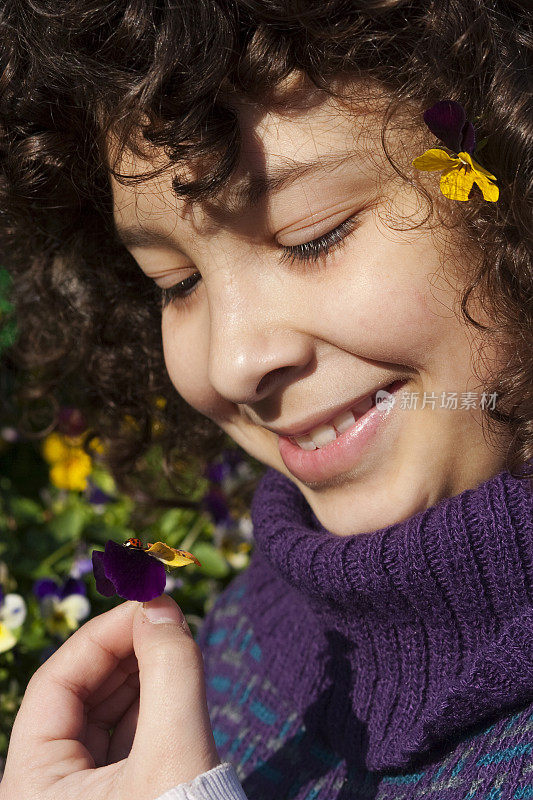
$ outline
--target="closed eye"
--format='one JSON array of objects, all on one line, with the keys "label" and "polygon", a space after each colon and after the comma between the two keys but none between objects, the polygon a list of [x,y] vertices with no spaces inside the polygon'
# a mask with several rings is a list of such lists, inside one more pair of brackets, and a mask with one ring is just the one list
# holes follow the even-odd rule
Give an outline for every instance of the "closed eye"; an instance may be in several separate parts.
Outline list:
[{"label": "closed eye", "polygon": [[[325,234],[307,242],[292,246],[282,246],[281,261],[293,263],[297,261],[304,262],[317,261],[321,255],[325,255],[331,250],[341,246],[348,235],[358,227],[359,222],[358,215],[354,215],[341,223],[333,229]],[[183,305],[190,301],[196,291],[199,283],[200,273],[195,273],[170,288],[163,288],[159,287],[161,295],[161,308],[163,309],[171,303],[177,303]]]},{"label": "closed eye", "polygon": [[333,229],[325,234],[310,241],[300,244],[292,246],[284,246],[281,261],[288,261],[292,263],[296,260],[305,261],[317,260],[322,254],[326,254],[332,249],[339,246],[345,239],[358,225],[358,216],[356,215],[345,220]]}]

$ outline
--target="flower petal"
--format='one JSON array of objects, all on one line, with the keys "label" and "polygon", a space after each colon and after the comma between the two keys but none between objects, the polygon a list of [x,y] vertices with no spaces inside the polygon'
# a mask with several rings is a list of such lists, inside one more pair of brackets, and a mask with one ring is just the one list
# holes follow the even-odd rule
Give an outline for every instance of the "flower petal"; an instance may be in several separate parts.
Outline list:
[{"label": "flower petal", "polygon": [[69,453],[69,448],[65,442],[64,437],[55,432],[48,435],[43,442],[42,451],[44,459],[51,464],[53,464],[67,457]]},{"label": "flower petal", "polygon": [[92,463],[90,457],[85,453],[78,449],[73,448],[68,457],[56,462],[50,471],[50,478],[52,482],[57,488],[75,491],[83,491],[87,486],[87,477],[90,473],[92,469]]},{"label": "flower petal", "polygon": [[461,138],[460,150],[465,151],[471,154],[474,150],[476,145],[475,131],[472,125],[469,121],[466,121],[463,127]]},{"label": "flower petal", "polygon": [[86,587],[84,582],[78,579],[72,577],[68,577],[60,591],[60,599],[65,598],[70,595],[86,595]]},{"label": "flower petal", "polygon": [[12,629],[20,627],[25,620],[27,611],[26,604],[22,596],[15,593],[9,593],[5,595],[0,614],[1,620],[6,627]]},{"label": "flower petal", "polygon": [[414,159],[412,163],[417,169],[425,171],[432,171],[444,169],[459,163],[459,159],[450,157],[444,150],[437,148],[433,149],[430,149],[420,156]]},{"label": "flower petal", "polygon": [[109,597],[116,594],[114,584],[106,577],[104,569],[104,552],[94,550],[92,553],[92,557],[93,571],[95,579],[97,591],[104,596]]},{"label": "flower petal", "polygon": [[38,600],[42,600],[46,596],[52,594],[59,596],[60,592],[58,584],[53,579],[40,579],[34,582],[33,589],[32,588],[33,593]]},{"label": "flower petal", "polygon": [[165,569],[162,563],[156,559],[149,556],[146,551],[130,547],[125,547],[111,540],[107,541],[103,560],[105,575],[113,584],[118,595],[129,600],[147,601],[161,595],[164,591],[166,579]]},{"label": "flower petal", "polygon": [[214,487],[204,495],[202,503],[204,508],[206,508],[213,518],[215,524],[222,522],[227,522],[234,521],[230,513],[225,493]]},{"label": "flower petal", "polygon": [[423,117],[426,124],[430,131],[446,145],[452,151],[457,152],[462,149],[463,130],[466,120],[466,114],[462,106],[457,102],[450,100],[443,100],[435,104],[424,112]]},{"label": "flower petal", "polygon": [[496,202],[499,197],[499,188],[488,179],[485,175],[480,173],[476,168],[473,172],[475,183],[478,185],[482,192],[484,199],[491,202]]},{"label": "flower petal", "polygon": [[59,611],[64,613],[68,621],[74,620],[76,623],[75,627],[77,627],[77,623],[88,616],[90,612],[90,602],[85,596],[78,594],[71,594],[70,596],[66,597],[57,604],[57,608]]},{"label": "flower petal", "polygon": [[0,653],[5,652],[10,649],[16,644],[17,640],[11,631],[5,625],[0,622]]},{"label": "flower petal", "polygon": [[187,551],[175,549],[161,542],[156,542],[149,547],[145,552],[171,567],[179,567],[190,563],[194,563],[200,566],[199,560],[192,554]]},{"label": "flower petal", "polygon": [[492,180],[497,180],[497,177],[485,169],[478,163],[472,159],[472,163],[473,169],[480,173],[486,177]]},{"label": "flower petal", "polygon": [[462,201],[467,200],[474,181],[474,175],[473,171],[466,172],[462,169],[458,167],[454,167],[442,173],[440,181],[440,190],[447,198]]}]

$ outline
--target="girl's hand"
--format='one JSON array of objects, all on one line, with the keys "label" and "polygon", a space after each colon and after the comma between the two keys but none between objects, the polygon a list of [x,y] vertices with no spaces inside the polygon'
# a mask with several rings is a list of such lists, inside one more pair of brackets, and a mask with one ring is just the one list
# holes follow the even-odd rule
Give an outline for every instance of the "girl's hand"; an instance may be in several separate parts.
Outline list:
[{"label": "girl's hand", "polygon": [[206,701],[202,656],[176,603],[167,594],[146,603],[146,609],[173,620],[159,624],[149,622],[139,602],[128,601],[84,624],[37,670],[30,680],[13,727],[3,778],[0,784],[0,800],[153,800],[177,784],[188,781],[221,763],[214,742]]}]

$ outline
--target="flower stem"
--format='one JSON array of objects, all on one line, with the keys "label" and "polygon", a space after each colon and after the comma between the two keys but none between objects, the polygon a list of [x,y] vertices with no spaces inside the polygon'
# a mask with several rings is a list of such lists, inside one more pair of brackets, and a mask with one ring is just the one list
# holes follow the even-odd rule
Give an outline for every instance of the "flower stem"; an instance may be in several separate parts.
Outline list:
[{"label": "flower stem", "polygon": [[203,515],[201,513],[191,527],[184,540],[183,539],[178,548],[188,551],[190,551],[191,546],[193,545],[201,531],[204,523]]}]

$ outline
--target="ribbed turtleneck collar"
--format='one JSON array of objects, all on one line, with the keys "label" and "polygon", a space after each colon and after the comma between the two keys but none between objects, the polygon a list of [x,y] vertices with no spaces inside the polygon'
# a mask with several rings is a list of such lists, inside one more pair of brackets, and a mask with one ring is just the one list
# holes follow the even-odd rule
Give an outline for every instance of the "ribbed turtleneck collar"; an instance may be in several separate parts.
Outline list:
[{"label": "ribbed turtleneck collar", "polygon": [[376,531],[341,537],[323,528],[297,486],[276,470],[268,469],[258,486],[251,505],[256,549],[251,567],[259,591],[249,607],[259,642],[271,647],[277,631],[280,642],[268,661],[270,677],[301,705],[321,696],[309,718],[349,759],[357,759],[373,770],[403,768],[426,751],[478,723],[533,700],[533,495],[530,483],[504,471],[476,487],[444,500],[404,521]]}]

